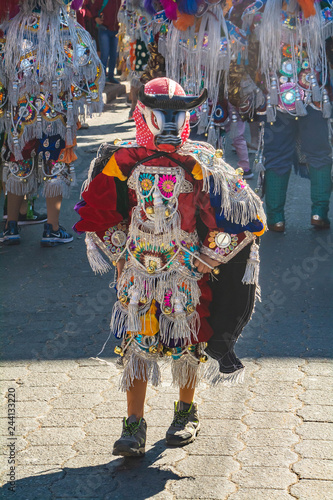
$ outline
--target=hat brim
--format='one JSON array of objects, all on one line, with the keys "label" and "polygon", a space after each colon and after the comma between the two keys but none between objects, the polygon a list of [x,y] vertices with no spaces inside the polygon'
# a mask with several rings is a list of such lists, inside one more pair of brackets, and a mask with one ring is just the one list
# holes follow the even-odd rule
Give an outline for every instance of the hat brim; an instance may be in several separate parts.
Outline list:
[{"label": "hat brim", "polygon": [[177,96],[175,95],[171,98],[167,95],[158,94],[154,95],[144,93],[144,87],[141,87],[139,91],[138,98],[139,101],[146,106],[153,109],[169,110],[184,111],[189,111],[194,109],[202,104],[207,100],[208,94],[207,89],[204,89],[199,96]]}]

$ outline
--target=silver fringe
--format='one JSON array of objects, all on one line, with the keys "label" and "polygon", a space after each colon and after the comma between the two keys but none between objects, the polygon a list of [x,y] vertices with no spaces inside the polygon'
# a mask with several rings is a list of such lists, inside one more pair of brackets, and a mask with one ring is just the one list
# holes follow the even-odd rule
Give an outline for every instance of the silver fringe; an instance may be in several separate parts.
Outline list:
[{"label": "silver fringe", "polygon": [[20,179],[15,176],[11,174],[7,174],[7,179],[3,181],[6,182],[6,191],[15,195],[20,196],[31,194],[37,191],[37,180],[36,176],[33,172],[28,178],[24,179]]},{"label": "silver fringe", "polygon": [[157,358],[148,354],[140,353],[130,347],[123,359],[123,372],[120,380],[119,387],[124,393],[132,387],[135,380],[149,381],[154,386],[158,386],[161,382],[161,376]]},{"label": "silver fringe", "polygon": [[241,369],[229,374],[220,372],[219,364],[217,360],[210,358],[205,369],[203,374],[203,378],[213,386],[216,386],[220,384],[230,386],[234,386],[234,385],[243,383],[244,379],[245,372],[245,368]]},{"label": "silver fringe", "polygon": [[172,361],[171,369],[172,377],[172,384],[180,388],[184,388],[187,387],[191,388],[195,388],[201,380],[203,376],[203,366],[201,362],[193,356],[189,354],[185,354],[178,359]]},{"label": "silver fringe", "polygon": [[209,144],[188,140],[177,152],[181,155],[190,155],[200,164],[203,176],[203,190],[210,193],[211,181],[213,179],[214,194],[221,194],[221,210],[227,220],[244,225],[248,224],[251,220],[255,220],[258,216],[266,225],[266,217],[261,200],[251,189],[245,182],[243,189],[238,189],[239,175],[235,173],[234,169],[222,159],[215,156],[215,149]]},{"label": "silver fringe", "polygon": [[99,273],[101,275],[110,271],[111,267],[109,263],[103,258],[98,249],[97,242],[97,235],[91,232],[87,232],[86,235],[85,240],[87,251],[87,257],[90,265],[95,274]]},{"label": "silver fringe", "polygon": [[247,285],[252,284],[258,285],[259,281],[260,260],[259,253],[259,246],[254,242],[253,242],[250,249],[250,254],[247,263],[244,275],[242,279],[242,283]]}]

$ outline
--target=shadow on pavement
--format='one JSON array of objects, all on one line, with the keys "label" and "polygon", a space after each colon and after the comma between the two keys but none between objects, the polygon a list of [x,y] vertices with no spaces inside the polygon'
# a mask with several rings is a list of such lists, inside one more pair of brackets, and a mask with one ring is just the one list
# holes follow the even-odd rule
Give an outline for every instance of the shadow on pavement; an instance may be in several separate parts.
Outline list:
[{"label": "shadow on pavement", "polygon": [[[66,468],[53,473],[46,470],[40,476],[32,476],[17,480],[15,493],[8,491],[8,496],[14,500],[33,498],[35,500],[48,500],[52,498],[62,498],[66,499],[83,498],[99,500],[144,500],[165,491],[166,482],[170,480],[179,480],[189,478],[185,476],[179,476],[161,463],[162,453],[165,449],[164,440],[160,440],[153,447],[149,449],[143,458],[117,458],[108,463],[92,467]],[[3,486],[3,491],[8,489],[8,483]]]}]

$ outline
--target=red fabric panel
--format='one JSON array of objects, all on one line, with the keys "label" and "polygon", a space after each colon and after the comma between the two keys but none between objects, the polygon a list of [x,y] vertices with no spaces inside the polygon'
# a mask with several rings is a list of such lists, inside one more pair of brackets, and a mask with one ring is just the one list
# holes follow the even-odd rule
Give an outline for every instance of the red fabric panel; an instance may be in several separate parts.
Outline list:
[{"label": "red fabric panel", "polygon": [[86,205],[80,208],[78,212],[82,220],[76,223],[75,227],[79,231],[90,231],[95,232],[104,231],[110,227],[117,224],[123,220],[123,216],[116,211],[117,203],[117,196],[114,178],[105,175],[101,173],[92,180],[87,191],[83,193],[83,198],[86,203]]},{"label": "red fabric panel", "polygon": [[198,342],[207,342],[212,335],[213,335],[213,331],[207,319],[210,315],[209,307],[212,300],[212,291],[209,285],[209,275],[207,274],[202,277],[198,283],[201,292],[200,303],[196,309],[199,314],[201,323],[198,335]]},{"label": "red fabric panel", "polygon": [[[114,155],[117,163],[121,171],[124,175],[128,177],[132,170],[132,169],[137,162],[155,154],[156,154],[156,150],[150,150],[144,147],[135,147],[131,148],[121,148],[116,151]],[[168,157],[160,157],[155,159],[145,162],[146,165],[168,166],[170,167],[175,166],[175,163],[171,162]],[[191,171],[195,165],[195,161],[192,157],[188,156],[182,156],[176,153],[174,153],[169,156],[177,158],[177,160],[182,162]]]},{"label": "red fabric panel", "polygon": [[116,210],[117,204],[117,198],[116,187],[115,183],[114,178],[101,173],[94,178],[91,182],[87,191],[84,192],[82,196],[84,200],[87,204],[94,208],[108,210]]},{"label": "red fabric panel", "polygon": [[200,212],[200,217],[209,230],[218,230],[215,215],[215,211],[210,202],[210,197],[209,193],[202,191],[202,181],[200,181],[200,186],[198,182],[196,187],[200,189],[200,193],[198,201]]},{"label": "red fabric panel", "polygon": [[184,175],[193,185],[193,192],[187,193],[183,193],[179,195],[179,205],[178,209],[181,216],[181,229],[188,232],[193,232],[196,228],[196,211],[198,207],[200,212],[200,217],[206,226],[211,230],[217,229],[216,226],[215,212],[210,203],[210,195],[202,190],[203,186],[201,180],[194,180],[192,176],[188,174]]}]

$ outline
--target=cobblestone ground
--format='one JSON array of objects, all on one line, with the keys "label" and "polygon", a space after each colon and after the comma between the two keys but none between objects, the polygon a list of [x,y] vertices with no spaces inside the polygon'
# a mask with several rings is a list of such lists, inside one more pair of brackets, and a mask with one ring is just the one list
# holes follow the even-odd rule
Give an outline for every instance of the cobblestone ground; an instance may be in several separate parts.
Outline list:
[{"label": "cobblestone ground", "polygon": [[[332,265],[333,243],[331,231],[315,232],[309,227],[310,211],[308,181],[292,176],[288,194],[286,235],[267,233],[262,240],[262,303],[257,305],[255,314],[239,342],[237,351],[246,364],[245,384],[233,388],[200,386],[196,398],[200,406],[202,429],[197,441],[183,449],[165,448],[164,434],[172,418],[172,407],[178,393],[169,385],[170,375],[166,369],[162,387],[148,390],[146,417],[148,424],[148,444],[146,456],[140,460],[117,458],[111,455],[113,441],[119,436],[125,409],[125,396],[117,390],[117,369],[94,360],[108,335],[108,322],[115,293],[109,288],[110,276],[94,276],[87,263],[83,238],[76,235],[72,244],[52,249],[40,248],[41,226],[23,228],[21,246],[0,248],[3,303],[1,322],[1,388],[3,400],[1,414],[2,458],[1,462],[2,498],[27,500],[80,499],[100,500],[151,499],[285,500],[294,498],[304,500],[329,500],[333,498],[332,442],[332,352]],[[85,176],[99,142],[134,137],[134,126],[126,121],[128,109],[121,98],[101,116],[89,121],[90,128],[79,133],[77,170],[80,185]],[[79,186],[74,189],[70,200],[64,202],[61,221],[68,229],[77,219],[71,207],[79,198]],[[11,436],[7,417],[9,400],[4,397],[14,389],[16,394],[15,436]],[[16,492],[10,490],[11,459],[15,450]],[[112,338],[103,353],[106,358],[114,358]],[[235,155],[230,151],[226,159],[235,165]]]}]

